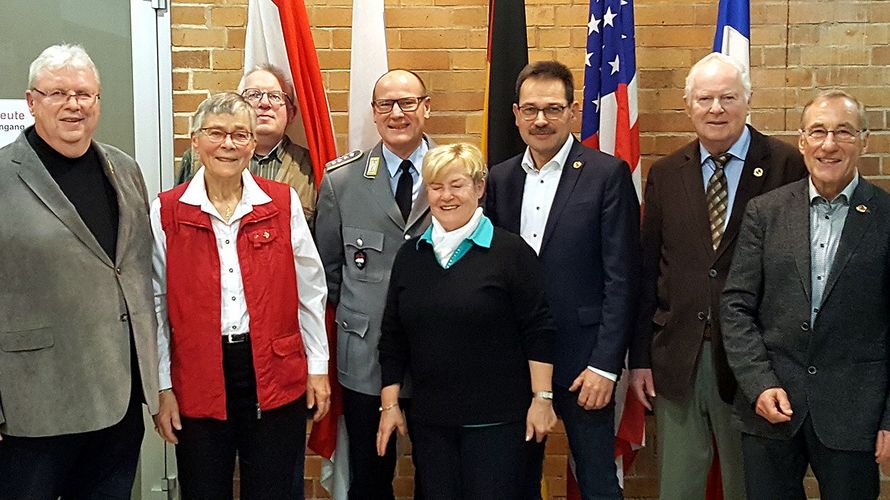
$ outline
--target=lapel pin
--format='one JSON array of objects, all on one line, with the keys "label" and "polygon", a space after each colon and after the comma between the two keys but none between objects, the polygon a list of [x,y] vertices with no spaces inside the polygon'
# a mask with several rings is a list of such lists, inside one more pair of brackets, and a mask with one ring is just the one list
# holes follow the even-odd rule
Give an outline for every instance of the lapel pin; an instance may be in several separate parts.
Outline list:
[{"label": "lapel pin", "polygon": [[860,204],[855,207],[855,208],[858,212],[863,213],[867,213],[870,211],[869,210],[867,206],[863,204]]},{"label": "lapel pin", "polygon": [[380,157],[376,156],[369,158],[364,174],[365,178],[375,178],[378,174],[380,161]]},{"label": "lapel pin", "polygon": [[574,162],[572,166],[575,169],[579,169],[583,166],[583,162],[579,160],[578,160]]},{"label": "lapel pin", "polygon": [[763,168],[759,167],[758,167],[753,170],[753,175],[758,178],[763,176],[764,172]]}]

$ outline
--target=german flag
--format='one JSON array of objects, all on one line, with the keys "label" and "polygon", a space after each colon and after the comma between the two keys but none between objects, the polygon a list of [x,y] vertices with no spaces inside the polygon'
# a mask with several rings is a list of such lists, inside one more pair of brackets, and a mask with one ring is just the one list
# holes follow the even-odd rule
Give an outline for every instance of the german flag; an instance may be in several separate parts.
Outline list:
[{"label": "german flag", "polygon": [[489,165],[495,165],[523,151],[525,147],[516,127],[512,110],[516,79],[519,73],[528,63],[525,4],[524,0],[490,0],[487,60],[487,71],[482,138],[482,148]]}]

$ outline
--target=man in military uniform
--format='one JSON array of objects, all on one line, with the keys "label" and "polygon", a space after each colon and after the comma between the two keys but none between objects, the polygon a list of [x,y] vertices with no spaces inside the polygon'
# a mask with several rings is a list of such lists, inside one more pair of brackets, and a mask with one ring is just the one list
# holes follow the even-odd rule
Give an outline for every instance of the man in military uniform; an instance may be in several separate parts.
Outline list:
[{"label": "man in military uniform", "polygon": [[[382,76],[375,84],[372,103],[374,120],[382,141],[368,151],[354,151],[329,163],[320,190],[317,208],[316,241],[325,269],[330,301],[336,307],[338,377],[343,389],[344,414],[349,438],[349,450],[352,478],[349,497],[367,499],[393,499],[392,481],[396,460],[395,441],[391,440],[385,456],[377,457],[376,447],[381,379],[377,347],[381,332],[380,327],[392,264],[398,249],[404,241],[423,233],[430,223],[428,200],[422,187],[421,170],[423,157],[434,144],[424,134],[425,123],[430,114],[430,101],[424,82],[417,74],[406,70],[393,70]],[[409,388],[402,387],[403,397]]]}]

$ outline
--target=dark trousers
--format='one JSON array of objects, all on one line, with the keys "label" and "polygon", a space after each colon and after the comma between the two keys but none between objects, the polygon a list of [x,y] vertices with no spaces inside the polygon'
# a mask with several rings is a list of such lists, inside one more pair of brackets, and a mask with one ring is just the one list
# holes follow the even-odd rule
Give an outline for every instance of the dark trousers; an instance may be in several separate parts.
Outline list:
[{"label": "dark trousers", "polygon": [[[378,457],[376,449],[376,439],[380,418],[380,396],[362,394],[344,387],[342,391],[344,408],[344,418],[349,439],[350,475],[349,500],[394,500],[392,484],[397,458],[395,432],[389,441],[386,453],[383,457]],[[401,398],[398,402],[406,414],[410,412],[410,399]],[[412,455],[416,467],[418,460]],[[413,429],[409,427],[413,441]],[[418,491],[416,480],[414,492]]]},{"label": "dark trousers", "polygon": [[766,500],[803,500],[808,498],[802,486],[808,463],[811,467],[819,485],[820,497],[824,500],[870,500],[878,497],[880,490],[878,466],[875,462],[873,451],[847,451],[831,449],[821,443],[813,428],[811,418],[807,416],[800,430],[790,440],[774,440],[747,434],[742,434],[742,445],[747,493],[749,499]]},{"label": "dark trousers", "polygon": [[413,430],[412,440],[413,452],[419,459],[415,475],[423,486],[423,496],[429,500],[489,499],[518,500],[524,499],[522,484],[525,447],[525,422],[516,422],[483,427],[446,427],[422,424],[415,421],[408,424]]},{"label": "dark trousers", "polygon": [[578,393],[568,391],[566,387],[554,386],[554,408],[559,417],[563,420],[572,456],[575,463],[575,472],[582,499],[586,500],[617,499],[623,498],[623,494],[618,482],[617,473],[614,457],[615,438],[614,415],[614,398],[605,408],[598,410],[586,410],[577,404]]},{"label": "dark trousers", "polygon": [[175,447],[183,499],[225,500],[234,498],[232,484],[236,454],[238,459],[240,474],[240,499],[245,500],[267,499],[272,500],[303,499],[304,491],[295,489],[294,471],[303,470],[306,420],[305,396],[278,408],[260,412],[257,401],[255,375],[249,341],[236,344],[224,344],[223,359],[226,393],[227,419],[223,421],[209,418],[182,418],[182,430],[176,433],[180,443]]},{"label": "dark trousers", "polygon": [[131,398],[125,414],[120,422],[108,428],[89,432],[47,437],[19,437],[4,435],[0,445],[0,500],[56,500],[60,495],[63,499],[130,500],[144,429],[142,414],[142,391],[131,391]]}]

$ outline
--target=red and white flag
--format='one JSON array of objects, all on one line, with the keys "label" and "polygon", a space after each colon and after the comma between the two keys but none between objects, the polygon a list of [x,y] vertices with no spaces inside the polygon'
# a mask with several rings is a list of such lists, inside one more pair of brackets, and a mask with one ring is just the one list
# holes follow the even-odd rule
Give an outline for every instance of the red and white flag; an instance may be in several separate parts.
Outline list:
[{"label": "red and white flag", "polygon": [[371,148],[379,142],[380,138],[373,120],[371,105],[374,84],[388,69],[387,49],[385,36],[384,7],[384,0],[353,0],[350,73],[348,150],[363,150]]},{"label": "red and white flag", "polygon": [[[269,63],[281,69],[294,85],[298,113],[286,131],[291,139],[309,149],[316,185],[321,182],[325,164],[337,157],[335,138],[327,100],[304,0],[249,0],[244,59],[245,72],[260,64]],[[330,464],[339,449],[346,455],[349,446],[338,440],[338,427],[346,427],[339,423],[342,415],[342,401],[336,375],[336,328],[333,321],[333,311],[328,307],[326,325],[331,356],[328,371],[332,388],[331,409],[325,419],[313,425],[308,446]],[[338,477],[329,466],[328,477],[322,481],[334,498],[346,498],[348,469],[341,469]]]}]

